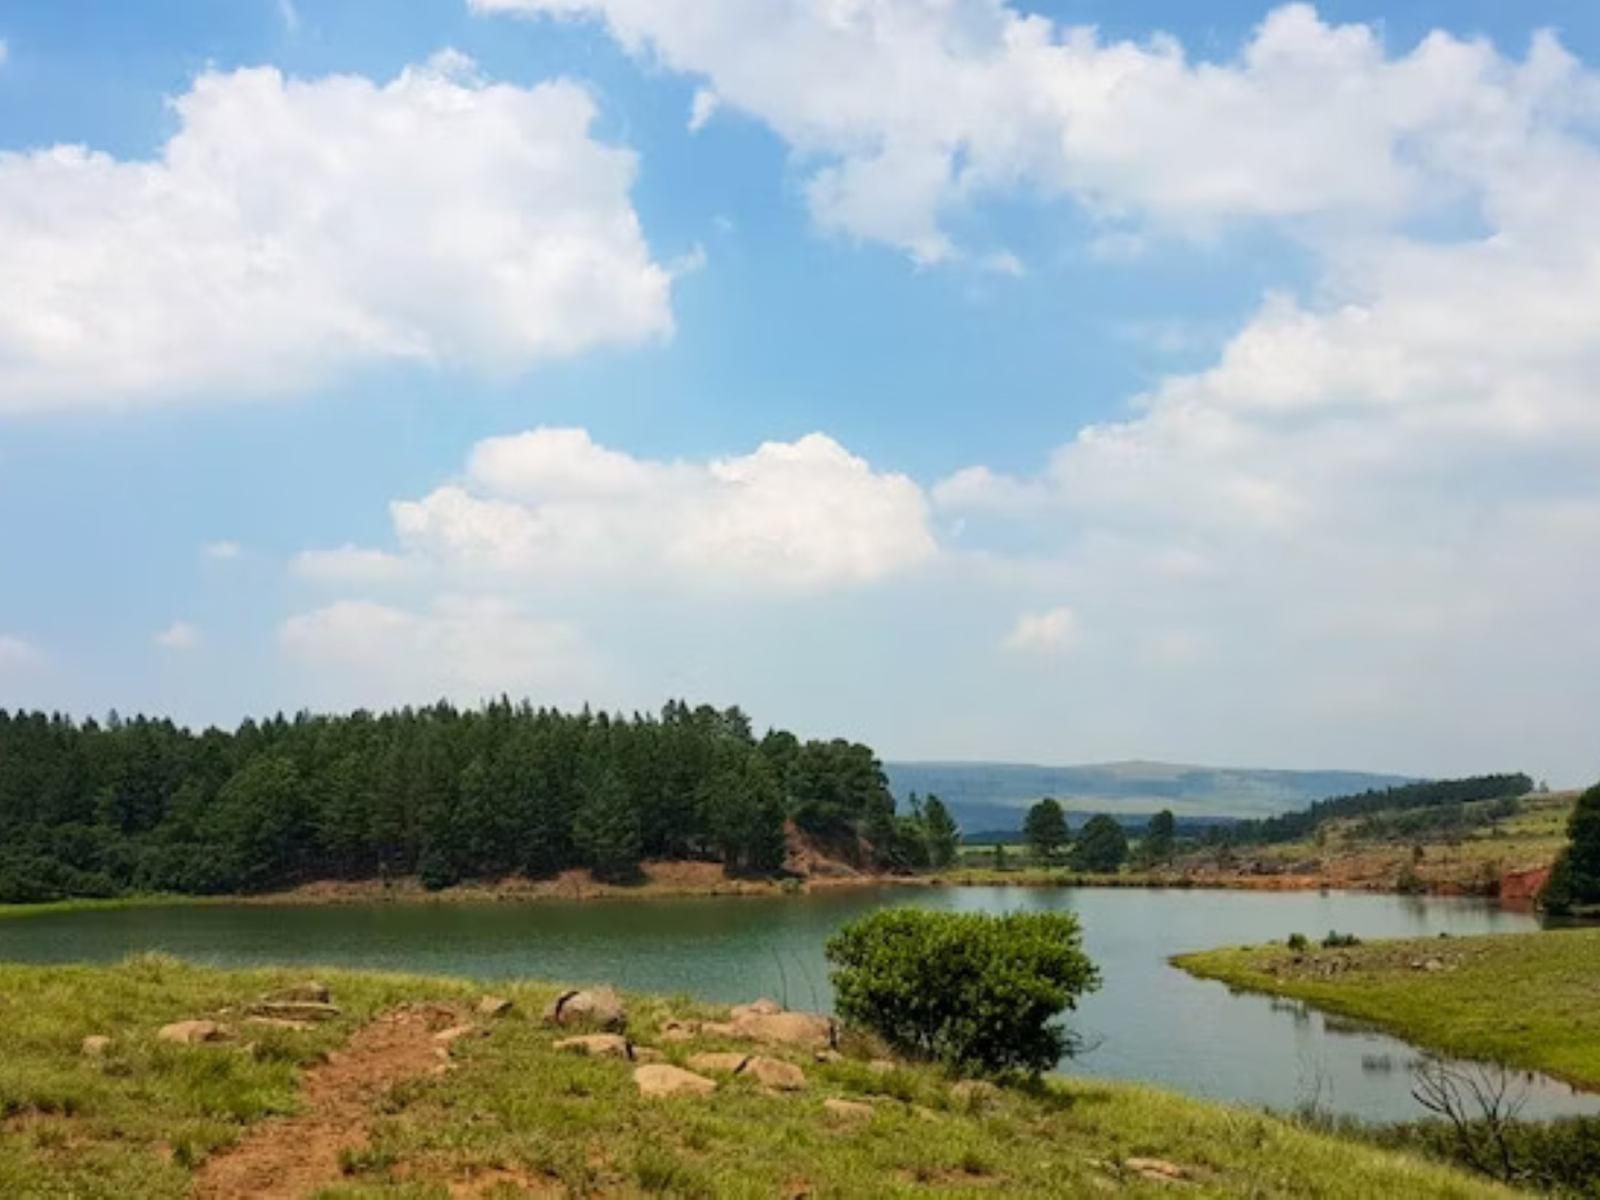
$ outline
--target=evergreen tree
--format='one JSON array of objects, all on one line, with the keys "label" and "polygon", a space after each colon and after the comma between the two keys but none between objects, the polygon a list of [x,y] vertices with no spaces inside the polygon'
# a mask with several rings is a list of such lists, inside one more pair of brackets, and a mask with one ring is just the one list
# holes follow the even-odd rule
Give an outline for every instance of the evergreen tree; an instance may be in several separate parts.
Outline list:
[{"label": "evergreen tree", "polygon": [[1174,816],[1170,810],[1163,810],[1152,817],[1141,840],[1139,849],[1141,861],[1150,864],[1166,863],[1172,858],[1175,844],[1176,824]]},{"label": "evergreen tree", "polygon": [[959,828],[942,801],[935,795],[929,795],[923,805],[922,816],[929,862],[932,867],[942,869],[952,864],[956,859],[961,836]]},{"label": "evergreen tree", "polygon": [[1600,906],[1600,784],[1596,784],[1580,796],[1569,819],[1568,828],[1570,843],[1557,862],[1541,898],[1544,905],[1550,912],[1565,913],[1574,909]]},{"label": "evergreen tree", "polygon": [[1024,838],[1034,855],[1046,863],[1054,863],[1070,839],[1070,832],[1064,811],[1058,802],[1052,797],[1045,797],[1030,808],[1024,821]]},{"label": "evergreen tree", "polygon": [[1091,818],[1084,826],[1073,848],[1070,865],[1076,870],[1099,873],[1113,873],[1119,870],[1127,859],[1129,850],[1126,836],[1120,824],[1113,818],[1102,814]]},{"label": "evergreen tree", "polygon": [[642,845],[639,819],[619,773],[614,767],[604,766],[593,770],[581,789],[581,796],[573,831],[574,840],[586,863],[598,878],[613,881],[627,881],[638,876]]}]

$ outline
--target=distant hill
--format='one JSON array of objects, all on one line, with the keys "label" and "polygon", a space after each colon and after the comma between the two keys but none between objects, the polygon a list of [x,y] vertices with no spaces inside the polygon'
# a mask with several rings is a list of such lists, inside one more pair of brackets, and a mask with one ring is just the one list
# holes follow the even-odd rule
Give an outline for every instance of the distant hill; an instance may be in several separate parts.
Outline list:
[{"label": "distant hill", "polygon": [[991,762],[893,762],[884,764],[894,796],[902,802],[910,792],[939,794],[965,832],[1019,830],[1025,809],[1045,795],[1055,796],[1072,814],[1106,813],[1125,818],[1142,816],[1167,808],[1180,818],[1262,818],[1302,809],[1317,800],[1410,782],[1408,777],[1350,771],[1324,770],[1301,771],[1211,767],[1142,761],[1059,767]]}]

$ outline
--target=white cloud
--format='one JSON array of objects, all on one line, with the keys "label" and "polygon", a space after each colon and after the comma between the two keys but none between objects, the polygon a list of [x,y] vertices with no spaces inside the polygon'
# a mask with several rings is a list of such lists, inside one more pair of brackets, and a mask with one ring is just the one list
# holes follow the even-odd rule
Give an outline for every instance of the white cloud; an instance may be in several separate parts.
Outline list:
[{"label": "white cloud", "polygon": [[[627,49],[704,80],[721,105],[753,115],[780,134],[812,169],[806,192],[820,226],[902,247],[920,260],[938,260],[954,253],[944,216],[975,199],[1022,188],[1071,198],[1111,222],[1141,221],[1181,235],[1207,237],[1240,217],[1378,225],[1448,204],[1475,188],[1475,159],[1484,151],[1570,118],[1596,100],[1552,38],[1540,36],[1522,63],[1501,57],[1490,44],[1434,33],[1406,53],[1391,56],[1373,26],[1325,24],[1306,3],[1273,10],[1235,58],[1211,63],[1194,59],[1170,36],[1141,43],[1104,41],[1093,29],[1066,27],[993,0],[473,0],[474,10],[600,19]],[[1118,227],[1098,252],[1122,256],[1145,246],[1138,230]]]},{"label": "white cloud", "polygon": [[0,671],[23,668],[37,664],[43,656],[30,642],[14,635],[0,634]]},{"label": "white cloud", "polygon": [[277,0],[277,9],[280,20],[287,31],[292,34],[298,32],[301,26],[301,16],[293,0]]},{"label": "white cloud", "polygon": [[402,581],[414,575],[416,564],[404,557],[381,550],[348,544],[334,549],[303,551],[296,555],[291,564],[293,571],[302,577],[324,584],[362,586],[380,585]]},{"label": "white cloud", "polygon": [[671,331],[670,274],[652,259],[629,199],[636,157],[592,138],[595,104],[580,87],[561,81],[526,88],[483,82],[462,55],[447,53],[382,85],[354,75],[295,81],[270,68],[204,73],[173,104],[178,129],[154,160],[122,160],[80,145],[0,155],[0,411],[282,392],[309,387],[363,363],[397,361],[507,372],[596,347],[666,337]]},{"label": "white cloud", "polygon": [[1070,608],[1062,606],[1040,612],[1021,614],[1002,645],[1006,650],[1017,653],[1030,654],[1057,655],[1069,652],[1078,645],[1081,635],[1078,619]]},{"label": "white cloud", "polygon": [[567,623],[537,620],[502,599],[445,597],[420,611],[348,599],[290,618],[280,628],[280,645],[327,703],[370,706],[419,702],[439,696],[470,704],[501,693],[539,696],[543,702],[580,703],[602,686],[603,669],[578,630]]},{"label": "white cloud", "polygon": [[720,104],[720,100],[715,91],[707,88],[701,88],[696,91],[693,97],[688,127],[691,132],[697,132],[708,122],[715,113]]},{"label": "white cloud", "polygon": [[200,631],[195,625],[183,620],[175,620],[171,625],[153,635],[153,641],[162,648],[177,652],[191,651],[199,646],[201,639]]},{"label": "white cloud", "polygon": [[243,553],[243,548],[239,542],[232,540],[218,540],[206,544],[201,548],[204,556],[211,559],[221,561],[239,560]]},{"label": "white cloud", "polygon": [[878,472],[822,433],[791,442],[766,442],[750,454],[700,463],[647,461],[597,445],[581,429],[537,429],[519,435],[485,440],[472,451],[465,481],[441,487],[420,500],[396,502],[391,511],[400,544],[412,555],[455,571],[482,571],[538,578],[612,576],[670,578],[689,586],[736,586],[776,592],[809,592],[874,582],[924,563],[937,551],[922,490],[905,476]]}]

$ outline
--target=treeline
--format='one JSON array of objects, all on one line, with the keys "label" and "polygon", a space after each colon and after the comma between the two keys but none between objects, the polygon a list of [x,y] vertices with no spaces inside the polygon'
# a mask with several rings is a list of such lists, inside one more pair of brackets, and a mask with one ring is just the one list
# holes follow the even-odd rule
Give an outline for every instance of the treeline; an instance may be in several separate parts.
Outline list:
[{"label": "treeline", "polygon": [[635,875],[643,859],[716,859],[734,873],[773,873],[783,867],[788,821],[844,853],[886,869],[946,862],[955,855],[956,827],[937,799],[914,803],[910,816],[897,815],[881,764],[869,746],[844,740],[804,741],[776,729],[757,739],[743,711],[670,702],[656,715],[569,714],[503,699],[469,711],[446,704],[374,714],[280,716],[197,733],[158,718],[75,721],[60,715],[0,711],[0,901],[19,902],[142,891],[202,894],[268,890],[318,878],[367,879],[418,874],[427,887],[444,887],[466,878],[549,875],[579,865],[619,881]]},{"label": "treeline", "polygon": [[1260,820],[1244,821],[1208,832],[1207,840],[1214,844],[1241,845],[1292,842],[1313,835],[1319,826],[1330,820],[1468,804],[1525,795],[1533,789],[1533,780],[1523,773],[1485,775],[1453,780],[1419,782],[1325,799],[1311,804],[1307,809]]}]

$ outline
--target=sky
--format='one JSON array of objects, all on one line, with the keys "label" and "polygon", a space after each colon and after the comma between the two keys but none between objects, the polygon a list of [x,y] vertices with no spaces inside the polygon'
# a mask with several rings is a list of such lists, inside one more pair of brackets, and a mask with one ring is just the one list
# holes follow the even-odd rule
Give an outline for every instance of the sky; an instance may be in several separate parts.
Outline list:
[{"label": "sky", "polygon": [[230,723],[247,714],[511,696],[630,712],[674,698],[744,706],[759,724],[868,740],[886,757],[1069,762],[1131,758],[1444,775],[1519,768],[1564,786],[1600,772],[1600,7],[1587,0],[1330,0],[1317,6],[1217,0],[302,0],[0,1],[0,706]]}]

